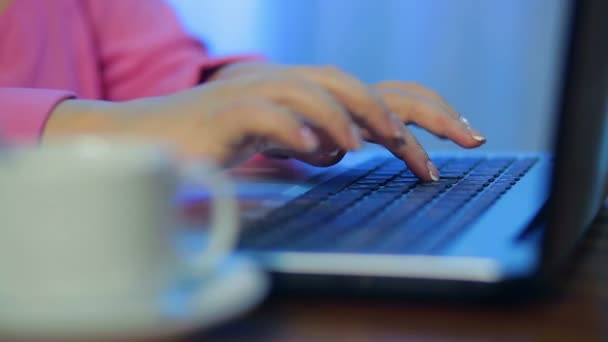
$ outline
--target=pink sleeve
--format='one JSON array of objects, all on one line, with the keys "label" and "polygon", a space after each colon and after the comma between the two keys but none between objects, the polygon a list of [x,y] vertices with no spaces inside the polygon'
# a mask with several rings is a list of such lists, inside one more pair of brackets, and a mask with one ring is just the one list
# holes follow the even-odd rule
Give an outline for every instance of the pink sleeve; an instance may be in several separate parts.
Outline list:
[{"label": "pink sleeve", "polygon": [[0,87],[0,132],[0,141],[6,141],[10,143],[32,143],[37,142],[42,132],[48,116],[54,107],[61,101],[76,96],[72,92],[59,90],[36,89],[26,88],[12,88]]},{"label": "pink sleeve", "polygon": [[89,0],[85,5],[97,36],[96,40],[99,51],[104,87],[104,96],[109,100],[125,100],[143,97],[167,94],[199,84],[209,72],[231,62],[256,58],[256,56],[241,56],[216,59],[209,57],[204,45],[185,33],[177,18],[170,7],[163,0]]}]

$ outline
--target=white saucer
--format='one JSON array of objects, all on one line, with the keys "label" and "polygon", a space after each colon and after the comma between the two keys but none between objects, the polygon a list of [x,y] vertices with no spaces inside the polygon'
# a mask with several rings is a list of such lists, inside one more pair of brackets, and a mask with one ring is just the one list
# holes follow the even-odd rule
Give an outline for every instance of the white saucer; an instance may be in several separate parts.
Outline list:
[{"label": "white saucer", "polygon": [[[150,315],[148,320],[136,317],[133,324],[114,324],[107,322],[96,324],[89,322],[80,325],[77,318],[71,321],[54,322],[50,324],[35,324],[31,321],[4,317],[0,323],[0,338],[11,337],[42,337],[55,339],[68,338],[102,338],[139,339],[168,337],[206,328],[218,324],[245,312],[260,302],[267,292],[269,283],[265,274],[247,258],[240,256],[231,256],[224,261],[218,271],[207,277],[202,281],[195,282],[171,290],[172,294],[162,307],[160,315]],[[122,315],[117,311],[117,316]]]}]

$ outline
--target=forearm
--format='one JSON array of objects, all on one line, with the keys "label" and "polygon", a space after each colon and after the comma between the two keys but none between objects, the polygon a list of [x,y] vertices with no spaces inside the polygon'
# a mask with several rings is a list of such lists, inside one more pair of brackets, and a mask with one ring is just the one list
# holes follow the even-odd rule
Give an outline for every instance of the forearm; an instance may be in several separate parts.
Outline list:
[{"label": "forearm", "polygon": [[[42,141],[59,137],[88,134],[92,135],[111,136],[125,134],[125,128],[133,114],[127,114],[134,111],[126,108],[137,108],[154,101],[154,98],[149,98],[124,102],[71,99],[65,100],[58,104],[50,114],[41,136]],[[224,66],[220,66],[207,78],[206,82],[229,79],[277,67],[259,58],[255,59],[252,56],[250,60],[228,64]]]}]

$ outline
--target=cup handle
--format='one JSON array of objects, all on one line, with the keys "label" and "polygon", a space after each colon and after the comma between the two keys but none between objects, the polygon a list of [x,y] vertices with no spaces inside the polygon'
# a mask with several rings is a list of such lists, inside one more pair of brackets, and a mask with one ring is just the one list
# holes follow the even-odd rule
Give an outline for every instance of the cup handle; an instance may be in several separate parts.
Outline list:
[{"label": "cup handle", "polygon": [[190,270],[199,274],[204,274],[212,269],[232,251],[238,237],[239,231],[239,223],[237,205],[234,193],[234,186],[227,176],[223,175],[220,169],[212,164],[196,162],[192,162],[184,165],[180,170],[182,180],[187,184],[200,185],[206,187],[210,192],[213,198],[212,204],[211,227],[208,237],[208,241],[207,248],[188,258],[187,265]]}]

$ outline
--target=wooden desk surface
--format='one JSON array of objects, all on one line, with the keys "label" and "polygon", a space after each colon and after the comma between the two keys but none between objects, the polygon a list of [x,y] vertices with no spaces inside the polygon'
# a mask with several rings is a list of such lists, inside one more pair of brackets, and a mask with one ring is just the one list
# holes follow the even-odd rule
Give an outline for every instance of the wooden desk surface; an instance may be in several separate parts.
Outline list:
[{"label": "wooden desk surface", "polygon": [[269,301],[248,315],[232,323],[196,337],[206,340],[283,341],[430,341],[447,340],[472,341],[608,341],[608,210],[604,210],[597,219],[587,239],[582,244],[573,264],[562,293],[548,300],[517,307],[473,307],[412,304],[366,299],[335,300],[321,299],[285,299]]}]

